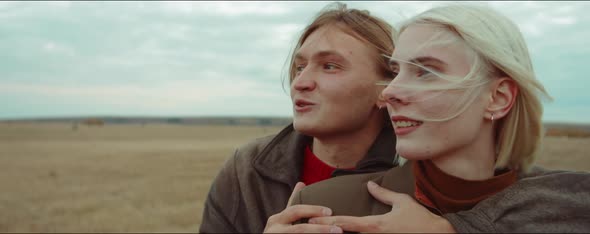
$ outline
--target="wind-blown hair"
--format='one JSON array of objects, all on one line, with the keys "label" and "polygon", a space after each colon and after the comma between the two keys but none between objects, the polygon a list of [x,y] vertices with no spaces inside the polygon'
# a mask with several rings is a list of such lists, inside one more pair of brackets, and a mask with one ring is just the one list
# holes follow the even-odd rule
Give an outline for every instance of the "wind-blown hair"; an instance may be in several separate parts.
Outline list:
[{"label": "wind-blown hair", "polygon": [[[400,27],[399,34],[412,25],[428,25],[440,28],[455,35],[455,38],[443,37],[438,34],[431,38],[425,46],[439,45],[450,45],[458,42],[463,44],[469,50],[467,55],[472,63],[470,73],[464,77],[450,77],[440,74],[435,75],[449,81],[447,85],[429,85],[412,87],[418,89],[445,92],[457,89],[465,89],[465,93],[459,101],[453,104],[455,108],[449,108],[456,112],[442,119],[453,118],[465,110],[477,96],[484,85],[496,77],[509,77],[515,82],[518,90],[514,104],[506,116],[494,122],[494,138],[497,151],[496,168],[509,168],[517,170],[527,171],[534,161],[540,149],[544,132],[541,119],[543,110],[541,96],[551,99],[542,84],[536,79],[528,49],[520,30],[511,20],[487,6],[463,4],[455,4],[433,8],[403,22]],[[408,63],[408,61],[400,61],[395,58],[390,58],[394,61]],[[417,64],[413,64],[424,69],[429,70]]]}]

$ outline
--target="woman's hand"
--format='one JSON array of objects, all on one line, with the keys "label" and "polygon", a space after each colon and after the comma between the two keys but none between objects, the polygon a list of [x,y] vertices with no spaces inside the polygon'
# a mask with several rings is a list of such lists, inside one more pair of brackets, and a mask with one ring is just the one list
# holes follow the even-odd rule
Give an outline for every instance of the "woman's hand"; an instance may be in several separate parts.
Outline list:
[{"label": "woman's hand", "polygon": [[392,206],[392,210],[386,214],[360,217],[346,216],[339,216],[317,217],[310,219],[309,224],[335,225],[341,227],[343,230],[355,232],[367,232],[371,233],[384,232],[390,233],[395,232],[438,232],[449,232],[454,233],[456,232],[450,223],[442,217],[434,214],[418,203],[411,197],[405,194],[397,193],[381,187],[370,180],[367,186],[370,193],[378,200],[384,203]]},{"label": "woman's hand", "polygon": [[330,216],[332,213],[331,209],[322,206],[304,205],[298,205],[290,206],[292,200],[295,194],[301,190],[306,185],[303,183],[298,181],[290,197],[286,208],[281,212],[271,216],[267,221],[264,233],[342,233],[342,229],[336,226],[327,224],[300,224],[292,225],[292,223],[304,218],[321,217]]}]

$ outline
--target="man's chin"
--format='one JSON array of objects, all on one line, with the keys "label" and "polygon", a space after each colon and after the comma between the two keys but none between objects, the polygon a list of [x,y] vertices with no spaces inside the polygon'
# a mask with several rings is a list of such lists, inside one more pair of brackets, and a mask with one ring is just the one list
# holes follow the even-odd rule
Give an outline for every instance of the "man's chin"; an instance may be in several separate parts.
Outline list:
[{"label": "man's chin", "polygon": [[319,127],[312,123],[312,121],[299,120],[295,119],[293,123],[293,126],[295,130],[305,135],[312,135],[315,129],[316,132],[318,128]]}]

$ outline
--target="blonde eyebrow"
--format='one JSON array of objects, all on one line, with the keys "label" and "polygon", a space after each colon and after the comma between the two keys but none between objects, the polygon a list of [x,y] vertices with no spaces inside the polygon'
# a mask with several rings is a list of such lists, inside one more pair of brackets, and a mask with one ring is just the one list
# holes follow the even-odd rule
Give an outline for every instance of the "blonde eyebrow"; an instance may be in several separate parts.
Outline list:
[{"label": "blonde eyebrow", "polygon": [[434,62],[439,64],[443,66],[445,66],[449,65],[445,62],[437,58],[430,56],[422,56],[424,57],[419,57],[411,59],[408,61],[418,64],[423,64],[427,62]]}]

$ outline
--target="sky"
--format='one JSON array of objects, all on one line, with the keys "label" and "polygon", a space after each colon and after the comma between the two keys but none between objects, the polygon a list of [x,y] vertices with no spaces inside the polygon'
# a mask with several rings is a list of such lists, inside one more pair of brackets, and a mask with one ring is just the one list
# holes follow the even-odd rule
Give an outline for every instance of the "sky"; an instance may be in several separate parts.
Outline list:
[{"label": "sky", "polygon": [[[299,35],[315,14],[331,2],[161,2],[145,1],[127,2],[109,1],[97,2],[75,1],[12,2],[0,1],[0,119],[84,116],[265,116],[288,117],[292,115],[292,107],[287,86],[283,83],[286,73],[285,63]],[[484,3],[502,12],[519,26],[528,44],[536,74],[554,100],[545,102],[544,122],[590,123],[590,80],[586,72],[590,46],[585,45],[590,36],[590,2],[521,2],[488,2]],[[449,2],[344,2],[351,8],[365,9],[395,26],[404,20],[433,6],[449,4]]]}]

